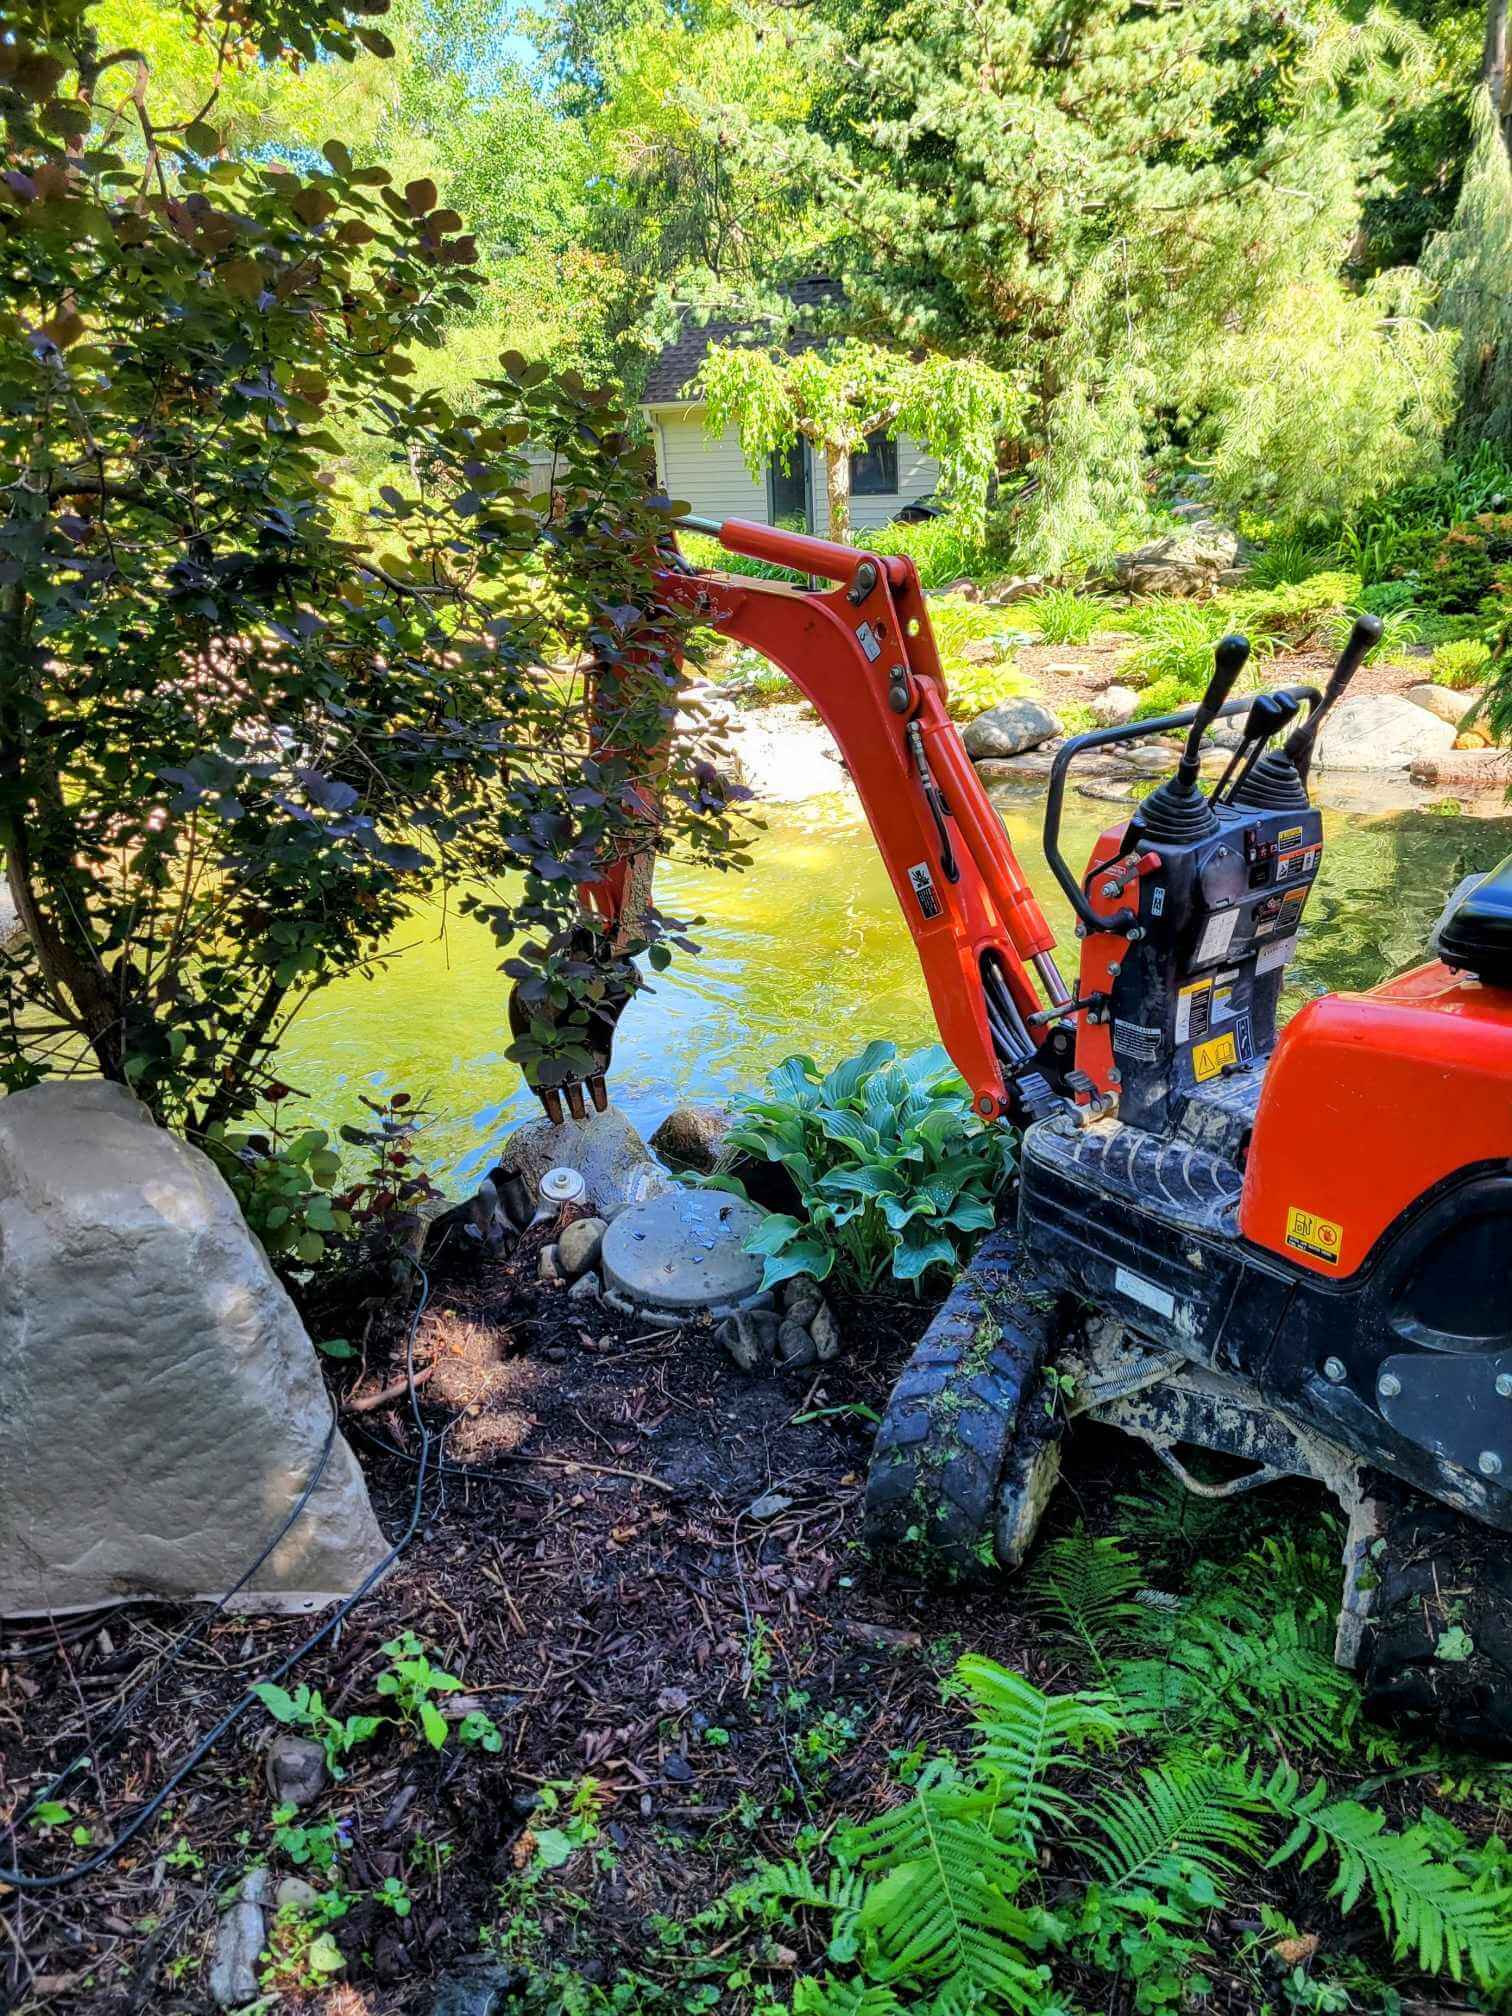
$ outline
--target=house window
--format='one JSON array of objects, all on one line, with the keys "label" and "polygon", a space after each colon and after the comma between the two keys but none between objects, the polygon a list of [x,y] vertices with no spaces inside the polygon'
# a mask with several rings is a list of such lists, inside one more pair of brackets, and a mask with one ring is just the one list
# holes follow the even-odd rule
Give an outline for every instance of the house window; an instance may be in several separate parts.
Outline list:
[{"label": "house window", "polygon": [[808,460],[805,442],[800,438],[796,438],[771,457],[768,466],[768,506],[770,522],[812,530],[808,480]]},{"label": "house window", "polygon": [[851,456],[851,488],[854,495],[863,496],[896,495],[898,490],[897,441],[879,433],[868,437],[865,448]]}]

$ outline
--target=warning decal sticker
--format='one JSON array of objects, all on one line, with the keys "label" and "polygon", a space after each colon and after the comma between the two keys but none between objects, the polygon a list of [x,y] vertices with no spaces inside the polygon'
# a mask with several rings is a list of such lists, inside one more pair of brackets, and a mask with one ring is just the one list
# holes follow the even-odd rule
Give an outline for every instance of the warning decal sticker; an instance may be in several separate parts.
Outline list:
[{"label": "warning decal sticker", "polygon": [[1285,1241],[1287,1246],[1335,1267],[1339,1264],[1342,1248],[1342,1226],[1298,1207],[1289,1207],[1286,1220]]},{"label": "warning decal sticker", "polygon": [[1141,1061],[1154,1062],[1160,1057],[1162,1032],[1158,1026],[1139,1025],[1130,1021],[1115,1019],[1113,1023],[1112,1044],[1115,1053]]},{"label": "warning decal sticker", "polygon": [[1241,914],[1240,908],[1236,907],[1211,914],[1207,918],[1193,964],[1202,965],[1225,956],[1234,937],[1235,929]]},{"label": "warning decal sticker", "polygon": [[927,863],[920,863],[908,869],[908,877],[918,899],[921,910],[926,919],[933,919],[942,915],[942,909],[931,871]]},{"label": "warning decal sticker", "polygon": [[1209,1026],[1210,1000],[1213,982],[1210,978],[1181,988],[1178,995],[1175,1030],[1176,1042],[1183,1043],[1206,1034]]},{"label": "warning decal sticker", "polygon": [[1235,1035],[1231,1030],[1225,1032],[1195,1046],[1192,1053],[1192,1062],[1195,1079],[1200,1082],[1219,1075],[1225,1066],[1238,1063]]}]

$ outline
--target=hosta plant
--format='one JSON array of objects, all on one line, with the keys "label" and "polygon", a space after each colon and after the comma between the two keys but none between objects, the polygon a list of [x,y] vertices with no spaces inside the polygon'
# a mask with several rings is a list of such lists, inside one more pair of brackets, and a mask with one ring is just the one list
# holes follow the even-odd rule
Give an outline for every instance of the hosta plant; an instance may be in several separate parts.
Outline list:
[{"label": "hosta plant", "polygon": [[[762,1255],[766,1288],[798,1274],[834,1280],[851,1289],[869,1290],[885,1277],[916,1283],[932,1269],[958,1270],[997,1215],[997,1200],[1013,1168],[1012,1137],[1006,1128],[985,1126],[972,1112],[967,1089],[945,1051],[938,1045],[901,1058],[891,1042],[875,1041],[824,1076],[810,1057],[792,1056],[769,1076],[767,1093],[744,1101],[727,1141],[729,1149],[751,1160],[782,1165],[799,1195],[797,1212],[770,1212],[747,1242],[747,1250]],[[745,1196],[738,1174],[723,1173],[706,1180]]]}]

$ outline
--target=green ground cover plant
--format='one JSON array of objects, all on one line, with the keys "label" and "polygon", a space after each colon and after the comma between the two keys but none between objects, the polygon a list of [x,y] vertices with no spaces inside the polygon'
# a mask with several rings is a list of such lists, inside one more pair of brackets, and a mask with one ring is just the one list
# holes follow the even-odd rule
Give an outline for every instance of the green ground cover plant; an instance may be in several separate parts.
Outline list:
[{"label": "green ground cover plant", "polygon": [[[808,1057],[794,1056],[769,1075],[766,1094],[742,1098],[726,1141],[726,1154],[781,1166],[799,1199],[793,1212],[771,1211],[747,1241],[747,1250],[764,1257],[763,1287],[803,1274],[864,1292],[888,1279],[917,1285],[927,1273],[959,1270],[996,1218],[996,1200],[1014,1167],[1011,1130],[986,1126],[973,1114],[969,1094],[946,1052],[938,1044],[901,1058],[891,1042],[876,1041],[826,1074]],[[746,1196],[737,1163],[703,1182]]]},{"label": "green ground cover plant", "polygon": [[1435,648],[1430,664],[1430,676],[1434,682],[1456,691],[1470,690],[1482,684],[1487,675],[1492,655],[1491,644],[1481,638],[1467,638],[1441,644]]}]

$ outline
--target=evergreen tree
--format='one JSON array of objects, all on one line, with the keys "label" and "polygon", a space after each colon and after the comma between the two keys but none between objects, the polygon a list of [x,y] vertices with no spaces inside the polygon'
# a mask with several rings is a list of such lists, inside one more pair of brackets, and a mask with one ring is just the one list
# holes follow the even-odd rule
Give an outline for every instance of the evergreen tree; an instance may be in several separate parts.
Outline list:
[{"label": "evergreen tree", "polygon": [[[1261,489],[1279,511],[1305,502],[1313,470],[1289,471],[1283,457],[1314,437],[1347,440],[1346,410],[1366,395],[1385,445],[1330,485],[1342,506],[1432,460],[1445,411],[1447,346],[1423,340],[1399,282],[1357,298],[1339,280],[1376,173],[1385,94],[1408,89],[1424,60],[1423,38],[1383,7],[1356,23],[1321,2],[1283,16],[1245,0],[1206,0],[1156,13],[1132,0],[1068,8],[1059,0],[909,0],[902,7],[841,9],[836,0],[810,42],[810,61],[839,87],[816,133],[768,135],[772,158],[788,172],[800,161],[834,221],[823,262],[841,279],[857,322],[909,348],[978,356],[1022,386],[1026,452],[1044,460],[1026,532],[1026,560],[1054,565],[1142,510],[1142,473],[1150,444],[1215,458],[1219,474]],[[1278,345],[1278,314],[1331,331],[1328,344]],[[1247,447],[1224,460],[1226,421],[1243,421]]]}]

